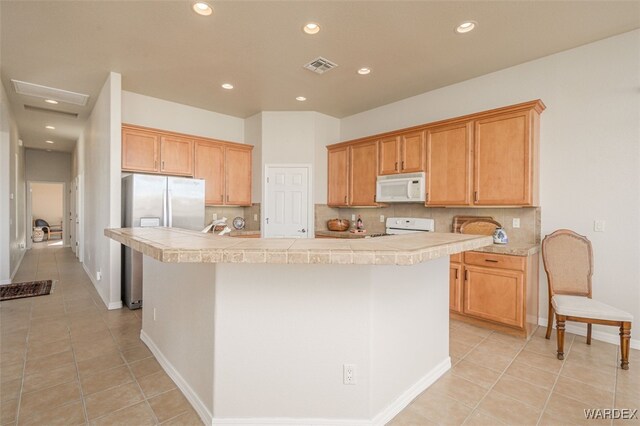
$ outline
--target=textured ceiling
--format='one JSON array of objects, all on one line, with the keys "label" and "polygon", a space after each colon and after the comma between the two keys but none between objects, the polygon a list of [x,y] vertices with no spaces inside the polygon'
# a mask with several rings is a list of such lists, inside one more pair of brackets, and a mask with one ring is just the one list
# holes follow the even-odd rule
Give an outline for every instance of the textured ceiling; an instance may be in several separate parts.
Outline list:
[{"label": "textured ceiling", "polygon": [[[26,146],[71,151],[109,71],[122,73],[122,89],[239,117],[247,117],[264,110],[313,110],[339,118],[640,27],[640,2],[596,1],[581,2],[539,1],[411,1],[213,1],[214,13],[209,18],[194,14],[189,1],[0,1],[0,73]],[[42,100],[15,94],[10,78],[92,95],[87,107],[49,106],[55,109],[80,113],[77,119],[24,110],[24,104],[47,106]],[[306,70],[301,66],[320,55],[340,65],[322,76]],[[456,34],[453,27],[468,18],[478,22],[477,30],[465,35]],[[303,33],[300,27],[310,20],[321,24],[321,32],[313,37]],[[369,76],[360,76],[355,72],[365,65],[373,70]],[[229,92],[219,86],[226,81],[236,86]],[[294,99],[299,95],[308,97],[304,104]],[[44,130],[46,124],[56,125],[56,131]],[[53,147],[44,143],[44,139],[55,139]]]}]

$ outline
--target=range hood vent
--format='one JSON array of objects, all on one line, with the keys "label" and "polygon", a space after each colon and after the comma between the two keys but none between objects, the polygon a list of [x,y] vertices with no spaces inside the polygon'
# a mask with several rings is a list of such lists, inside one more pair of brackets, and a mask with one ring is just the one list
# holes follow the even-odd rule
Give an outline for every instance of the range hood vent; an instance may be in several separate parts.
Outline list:
[{"label": "range hood vent", "polygon": [[305,68],[313,72],[318,74],[322,74],[338,66],[337,64],[327,59],[322,57],[318,57],[309,63],[304,65],[304,69]]},{"label": "range hood vent", "polygon": [[85,106],[89,98],[89,95],[63,90],[11,79],[11,81],[17,94],[32,96],[45,99],[50,99],[70,104],[81,106]]},{"label": "range hood vent", "polygon": [[64,116],[68,117],[77,118],[78,114],[76,113],[64,111],[57,110],[46,108],[30,105],[25,104],[24,107],[25,110],[30,111],[45,113],[55,114]]}]

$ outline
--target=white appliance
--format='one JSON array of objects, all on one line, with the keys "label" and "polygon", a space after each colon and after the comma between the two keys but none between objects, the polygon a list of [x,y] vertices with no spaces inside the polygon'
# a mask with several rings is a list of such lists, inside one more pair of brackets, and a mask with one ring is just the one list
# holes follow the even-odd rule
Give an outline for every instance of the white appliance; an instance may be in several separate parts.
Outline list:
[{"label": "white appliance", "polygon": [[[122,227],[155,227],[160,226],[196,230],[201,230],[204,225],[205,206],[204,197],[205,184],[203,179],[197,179],[137,174],[133,174],[122,178]],[[141,308],[142,304],[142,254],[123,245],[122,256],[122,294],[123,302],[131,309]]]},{"label": "white appliance", "polygon": [[376,202],[395,202],[399,203],[420,202],[425,202],[426,193],[425,188],[425,172],[411,173],[381,176],[378,175],[376,189]]},{"label": "white appliance", "polygon": [[433,219],[423,218],[404,218],[398,217],[396,218],[386,218],[386,234],[391,235],[406,234],[418,232],[435,232],[435,224]]}]

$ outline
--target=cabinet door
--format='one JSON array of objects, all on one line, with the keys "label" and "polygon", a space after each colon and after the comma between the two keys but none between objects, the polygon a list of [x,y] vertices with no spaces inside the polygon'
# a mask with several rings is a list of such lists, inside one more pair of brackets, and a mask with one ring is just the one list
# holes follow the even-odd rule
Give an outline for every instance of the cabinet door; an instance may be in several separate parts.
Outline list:
[{"label": "cabinet door", "polygon": [[411,173],[424,171],[425,159],[425,135],[424,131],[419,131],[406,134],[401,136],[401,140],[400,171],[403,173]]},{"label": "cabinet door", "polygon": [[400,169],[400,161],[399,157],[400,151],[400,138],[396,136],[384,139],[379,141],[379,168],[378,175],[386,175],[399,173]]},{"label": "cabinet door", "polygon": [[349,158],[350,170],[349,201],[351,206],[376,206],[375,198],[376,194],[376,184],[378,167],[377,162],[378,154],[376,141],[356,144],[350,147],[350,154]]},{"label": "cabinet door", "polygon": [[492,268],[465,265],[465,273],[463,303],[463,312],[468,315],[512,326],[523,327],[523,297],[524,277],[523,272]]},{"label": "cabinet door", "polygon": [[194,164],[195,162],[194,177],[205,180],[205,205],[224,205],[224,145],[206,141],[195,141],[195,147]]},{"label": "cabinet door", "polygon": [[159,171],[159,154],[160,138],[157,133],[147,132],[143,130],[122,128],[122,169],[128,171],[134,171],[151,173],[155,173]]},{"label": "cabinet door", "polygon": [[474,201],[475,205],[532,205],[532,177],[531,168],[532,158],[531,111],[524,111],[515,113],[499,115],[475,121]]},{"label": "cabinet door", "polygon": [[450,310],[456,312],[461,313],[462,285],[462,265],[458,263],[450,263],[450,293],[449,306]]},{"label": "cabinet door", "polygon": [[329,206],[348,206],[348,168],[349,148],[345,146],[328,150],[328,187],[327,202]]},{"label": "cabinet door", "polygon": [[225,174],[226,190],[225,205],[234,205],[251,206],[252,165],[252,153],[251,149],[231,147],[225,148]]},{"label": "cabinet door", "polygon": [[161,164],[160,171],[165,174],[185,176],[193,176],[194,167],[193,166],[194,148],[193,140],[174,136],[161,136]]},{"label": "cabinet door", "polygon": [[426,204],[432,206],[441,205],[445,206],[456,205],[470,205],[471,173],[472,122],[432,128],[427,130],[427,174],[426,183],[427,193]]}]

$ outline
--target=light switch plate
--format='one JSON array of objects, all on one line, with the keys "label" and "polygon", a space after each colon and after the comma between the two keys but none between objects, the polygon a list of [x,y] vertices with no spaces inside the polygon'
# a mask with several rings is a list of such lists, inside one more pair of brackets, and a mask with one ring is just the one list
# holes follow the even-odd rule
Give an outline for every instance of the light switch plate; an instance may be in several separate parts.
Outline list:
[{"label": "light switch plate", "polygon": [[605,232],[605,226],[606,222],[603,220],[594,220],[594,231],[597,232]]},{"label": "light switch plate", "polygon": [[515,228],[520,228],[520,218],[513,218],[512,222],[512,226],[515,230]]},{"label": "light switch plate", "polygon": [[386,222],[385,221],[385,217],[384,215],[380,215],[379,221],[382,223]]}]

